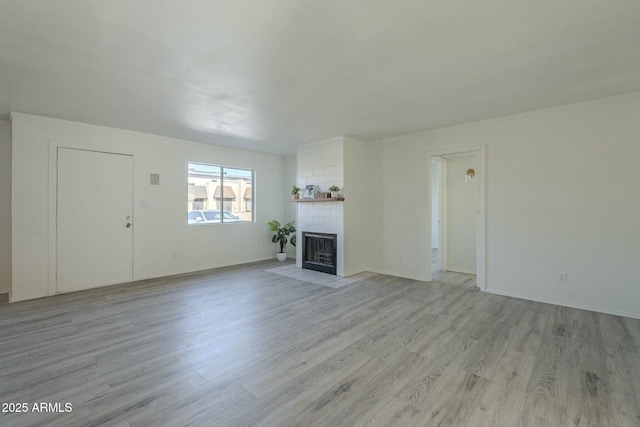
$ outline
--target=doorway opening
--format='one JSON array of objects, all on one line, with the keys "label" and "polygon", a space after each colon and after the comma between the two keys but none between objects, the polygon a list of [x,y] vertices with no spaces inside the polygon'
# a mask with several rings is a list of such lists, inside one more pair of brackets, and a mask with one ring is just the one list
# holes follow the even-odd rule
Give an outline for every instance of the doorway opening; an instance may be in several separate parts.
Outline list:
[{"label": "doorway opening", "polygon": [[475,286],[485,291],[485,255],[484,206],[485,146],[446,150],[427,153],[428,187],[430,191],[428,215],[429,235],[427,241],[431,244],[430,258],[425,262],[428,281],[435,279],[466,285]]}]

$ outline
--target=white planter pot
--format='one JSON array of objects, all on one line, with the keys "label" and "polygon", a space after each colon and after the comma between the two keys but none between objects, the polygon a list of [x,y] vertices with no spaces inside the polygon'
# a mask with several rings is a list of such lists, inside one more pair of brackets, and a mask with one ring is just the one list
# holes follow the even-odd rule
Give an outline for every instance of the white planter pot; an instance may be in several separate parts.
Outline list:
[{"label": "white planter pot", "polygon": [[281,262],[282,262],[286,260],[287,259],[287,255],[286,253],[282,253],[278,252],[277,254],[276,252],[277,260]]}]

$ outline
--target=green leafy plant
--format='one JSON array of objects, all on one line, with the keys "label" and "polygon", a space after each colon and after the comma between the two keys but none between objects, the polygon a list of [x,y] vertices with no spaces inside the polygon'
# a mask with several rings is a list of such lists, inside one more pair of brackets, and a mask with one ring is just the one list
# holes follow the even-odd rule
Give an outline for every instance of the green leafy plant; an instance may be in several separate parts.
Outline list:
[{"label": "green leafy plant", "polygon": [[334,185],[332,185],[332,186],[328,188],[328,191],[332,192],[336,192],[340,191],[340,188],[338,186]]},{"label": "green leafy plant", "polygon": [[275,233],[272,237],[272,243],[279,243],[280,247],[280,253],[284,253],[286,248],[286,243],[291,243],[295,248],[296,244],[296,234],[295,221],[291,221],[283,226],[276,220],[272,220],[267,223],[268,228]]},{"label": "green leafy plant", "polygon": [[302,188],[300,188],[295,185],[293,185],[291,192],[292,195],[300,194],[299,193],[301,189]]}]

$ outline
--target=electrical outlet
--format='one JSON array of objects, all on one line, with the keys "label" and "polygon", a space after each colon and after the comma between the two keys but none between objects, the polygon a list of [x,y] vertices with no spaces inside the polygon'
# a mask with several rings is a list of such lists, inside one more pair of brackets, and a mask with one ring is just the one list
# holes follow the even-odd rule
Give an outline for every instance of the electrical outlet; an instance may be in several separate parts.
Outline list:
[{"label": "electrical outlet", "polygon": [[558,281],[561,283],[567,283],[568,279],[567,274],[566,272],[559,272],[558,275]]}]

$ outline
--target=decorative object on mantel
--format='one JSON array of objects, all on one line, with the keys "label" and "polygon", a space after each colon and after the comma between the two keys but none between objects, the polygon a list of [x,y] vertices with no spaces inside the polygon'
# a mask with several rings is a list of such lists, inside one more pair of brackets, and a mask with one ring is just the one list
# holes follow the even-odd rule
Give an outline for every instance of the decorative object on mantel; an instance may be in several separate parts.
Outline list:
[{"label": "decorative object on mantel", "polygon": [[272,220],[267,223],[268,228],[275,233],[272,237],[272,243],[279,243],[279,252],[276,254],[278,261],[285,261],[287,258],[286,249],[286,245],[289,241],[295,248],[296,244],[296,234],[295,221],[290,222],[281,227],[281,224],[276,220]]},{"label": "decorative object on mantel", "polygon": [[473,168],[468,168],[465,174],[465,181],[467,182],[471,180],[475,175],[475,172]]},{"label": "decorative object on mantel", "polygon": [[328,190],[331,192],[331,198],[338,198],[338,193],[340,190],[340,189],[338,186],[334,185],[331,186],[330,186]]},{"label": "decorative object on mantel", "polygon": [[315,197],[316,186],[314,185],[306,185],[305,189],[302,196],[303,199],[314,199]]},{"label": "decorative object on mantel", "polygon": [[301,189],[295,185],[293,185],[291,192],[293,199],[299,199],[299,193]]}]

